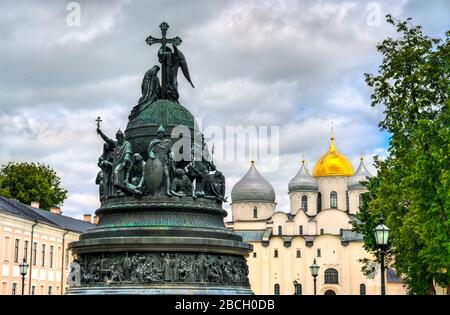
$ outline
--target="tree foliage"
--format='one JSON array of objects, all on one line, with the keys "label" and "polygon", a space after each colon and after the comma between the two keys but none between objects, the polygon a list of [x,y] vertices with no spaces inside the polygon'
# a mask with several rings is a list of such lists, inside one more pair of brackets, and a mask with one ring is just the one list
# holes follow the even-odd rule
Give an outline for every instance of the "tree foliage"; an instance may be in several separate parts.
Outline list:
[{"label": "tree foliage", "polygon": [[16,199],[22,203],[29,204],[33,201],[40,201],[40,208],[48,210],[54,206],[61,206],[67,197],[68,191],[60,187],[60,179],[52,168],[47,165],[31,163],[15,163],[11,162],[5,165],[0,168],[0,196]]},{"label": "tree foliage", "polygon": [[433,283],[446,288],[449,295],[450,289],[450,116],[449,86],[450,62],[450,30],[443,39],[431,38],[423,34],[421,27],[412,25],[410,19],[399,21],[388,15],[387,22],[393,25],[399,34],[398,38],[386,38],[377,47],[383,58],[377,74],[365,74],[366,83],[373,88],[372,106],[384,106],[384,118],[379,124],[380,129],[388,131],[390,138],[387,158],[383,160],[376,159],[377,175],[368,182],[368,192],[363,196],[364,203],[358,216],[362,223],[354,225],[354,229],[364,234],[365,248],[370,252],[375,253],[373,230],[381,213],[386,219],[386,224],[391,230],[388,258],[401,275],[411,294],[435,294]]}]

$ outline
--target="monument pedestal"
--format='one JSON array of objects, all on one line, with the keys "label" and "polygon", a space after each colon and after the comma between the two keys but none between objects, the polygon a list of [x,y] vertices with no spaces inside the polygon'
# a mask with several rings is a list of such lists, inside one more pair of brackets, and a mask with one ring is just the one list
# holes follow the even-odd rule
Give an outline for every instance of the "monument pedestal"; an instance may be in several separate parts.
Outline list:
[{"label": "monument pedestal", "polygon": [[81,235],[80,240],[69,245],[70,249],[75,253],[81,268],[81,286],[70,288],[66,294],[245,294],[252,294],[247,277],[248,271],[244,256],[252,250],[251,244],[243,243],[241,237],[225,227],[223,221],[226,213],[215,201],[203,198],[197,199],[190,197],[157,197],[146,196],[138,199],[133,197],[111,198],[96,213],[99,217],[98,227]]}]

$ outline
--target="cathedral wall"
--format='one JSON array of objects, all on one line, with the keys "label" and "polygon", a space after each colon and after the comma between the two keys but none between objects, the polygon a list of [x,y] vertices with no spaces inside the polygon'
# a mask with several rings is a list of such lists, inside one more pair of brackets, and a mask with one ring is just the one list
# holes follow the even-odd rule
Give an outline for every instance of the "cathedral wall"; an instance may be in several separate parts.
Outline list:
[{"label": "cathedral wall", "polygon": [[305,213],[301,212],[299,212],[294,218],[291,223],[290,235],[299,235],[300,233],[300,228],[298,227],[302,226],[303,234],[304,235],[309,235],[308,231],[316,230],[315,229],[315,223],[313,222],[309,222],[309,220]]},{"label": "cathedral wall", "polygon": [[233,227],[231,227],[235,230],[264,230],[267,228],[267,224],[266,220],[263,220],[259,221],[237,221],[233,222]]},{"label": "cathedral wall", "polygon": [[329,209],[320,212],[316,217],[317,225],[317,230],[315,234],[320,234],[322,228],[325,234],[331,234],[340,235],[340,229],[351,229],[352,225],[349,223],[350,219],[347,214],[347,213],[341,210],[333,209]]},{"label": "cathedral wall", "polygon": [[293,193],[289,193],[290,201],[290,213],[295,215],[297,213],[304,210],[301,210],[301,199],[303,195],[306,195],[308,199],[308,207],[307,211],[308,215],[315,215],[317,212],[317,192],[291,192]]},{"label": "cathedral wall", "polygon": [[[328,235],[317,236],[312,247],[306,246],[304,237],[298,236],[293,236],[290,246],[285,246],[282,238],[277,236],[272,237],[268,245],[264,247],[261,242],[251,242],[256,253],[256,258],[252,253],[248,256],[249,272],[249,277],[252,289],[257,294],[274,294],[275,283],[280,286],[280,294],[289,295],[295,294],[294,281],[302,285],[302,294],[313,294],[313,281],[309,267],[315,258],[320,267],[319,274],[317,278],[317,294],[322,294],[331,289],[337,294],[345,294],[360,295],[360,284],[366,285],[366,295],[378,295],[380,291],[380,278],[379,271],[373,279],[366,278],[361,271],[361,264],[358,260],[365,257],[370,258],[369,254],[363,249],[363,242],[351,242],[344,246],[338,236]],[[328,267],[338,270],[338,284],[325,284],[325,271]],[[401,284],[386,282],[386,289],[388,294],[405,294],[405,289]],[[275,250],[278,250],[278,257],[275,257]],[[300,250],[299,257],[296,252]]]},{"label": "cathedral wall", "polygon": [[[273,215],[275,208],[276,204],[272,203],[248,202],[239,202],[235,203],[232,203],[231,206],[233,221],[245,220],[247,221],[267,219]],[[258,208],[257,209],[257,218],[254,217],[254,207]]]},{"label": "cathedral wall", "polygon": [[333,191],[337,192],[338,200],[337,208],[346,211],[346,199],[347,183],[348,177],[340,176],[334,176],[332,177],[319,177],[317,178],[319,185],[319,191],[322,197],[322,210],[331,208],[330,201],[330,193]]},{"label": "cathedral wall", "polygon": [[279,235],[279,228],[277,227],[281,226],[282,228],[282,234],[280,235],[288,235],[290,231],[292,228],[290,222],[288,222],[288,218],[286,213],[282,212],[277,212],[273,215],[272,220],[273,231],[272,234],[275,235]]},{"label": "cathedral wall", "polygon": [[349,191],[349,195],[350,211],[349,213],[351,214],[355,214],[359,212],[359,198],[360,194],[361,194],[367,191],[368,190],[351,190],[353,191]]}]

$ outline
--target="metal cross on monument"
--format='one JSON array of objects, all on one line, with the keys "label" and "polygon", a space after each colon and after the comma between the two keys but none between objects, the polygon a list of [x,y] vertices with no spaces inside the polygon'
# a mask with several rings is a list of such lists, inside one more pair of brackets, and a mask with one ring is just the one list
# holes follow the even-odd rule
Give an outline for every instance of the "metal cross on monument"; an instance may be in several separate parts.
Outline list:
[{"label": "metal cross on monument", "polygon": [[[147,37],[146,43],[150,46],[156,43],[160,43],[161,47],[160,49],[164,52],[166,44],[172,44],[176,46],[181,45],[182,41],[180,37],[168,38],[166,36],[169,26],[166,22],[162,22],[159,27],[160,27],[162,35],[161,38],[156,38],[152,36]],[[159,61],[162,63],[161,86],[161,99],[165,99],[167,90],[167,58],[163,58]]]},{"label": "metal cross on monument", "polygon": [[97,122],[97,128],[100,128],[100,124],[102,121],[102,119],[100,117],[99,115],[95,121]]}]

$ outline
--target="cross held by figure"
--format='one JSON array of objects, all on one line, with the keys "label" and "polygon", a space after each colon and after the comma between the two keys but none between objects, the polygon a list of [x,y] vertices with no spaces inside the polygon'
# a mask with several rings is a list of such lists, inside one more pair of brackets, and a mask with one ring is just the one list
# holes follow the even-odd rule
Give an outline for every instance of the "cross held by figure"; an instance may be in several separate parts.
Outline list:
[{"label": "cross held by figure", "polygon": [[100,128],[100,124],[102,121],[102,119],[100,117],[99,115],[95,121],[97,122],[97,128]]}]

